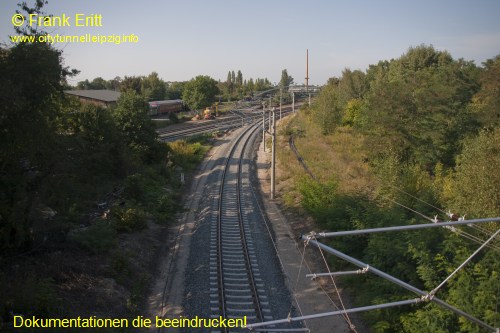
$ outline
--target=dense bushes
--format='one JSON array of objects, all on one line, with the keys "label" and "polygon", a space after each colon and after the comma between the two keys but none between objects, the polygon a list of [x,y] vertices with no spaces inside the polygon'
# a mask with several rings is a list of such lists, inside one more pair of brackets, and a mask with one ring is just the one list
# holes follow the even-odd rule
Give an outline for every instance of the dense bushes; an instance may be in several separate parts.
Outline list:
[{"label": "dense bushes", "polygon": [[[333,78],[301,120],[307,119],[317,127],[303,133],[308,141],[319,133],[338,139],[343,126],[364,137],[366,160],[376,181],[371,191],[344,191],[349,178],[340,176],[347,170],[337,169],[336,174],[323,164],[328,149],[344,149],[332,144],[325,146],[327,139],[317,142],[317,161],[305,161],[322,183],[298,176],[295,186],[301,197],[301,205],[317,222],[321,230],[339,230],[358,229],[431,222],[427,219],[448,220],[447,211],[469,218],[500,217],[499,179],[497,169],[500,164],[500,131],[495,117],[498,112],[498,83],[500,57],[487,61],[484,68],[476,67],[473,63],[454,59],[446,52],[437,51],[427,46],[414,47],[398,59],[380,62],[364,72],[346,70],[340,78]],[[339,237],[330,242],[332,246],[423,290],[431,291],[469,256],[499,225],[493,224],[476,227],[460,227],[455,233],[447,229],[437,229],[408,232],[395,232],[352,237]],[[500,256],[497,243],[480,253],[439,291],[436,296],[495,327],[500,323],[500,315],[497,310],[500,286]],[[375,332],[483,332],[479,326],[434,304],[367,312],[365,317]],[[378,277],[366,275],[342,278],[344,285],[351,289],[355,304],[361,306],[410,298],[414,295]],[[350,266],[337,259],[331,261],[336,269]],[[346,141],[354,155],[359,148]],[[334,158],[342,158],[341,152],[335,151]],[[302,123],[300,128],[309,129]]]},{"label": "dense bushes", "polygon": [[[100,252],[111,246],[104,225],[94,224],[108,207],[112,209],[112,227],[119,231],[137,230],[145,226],[148,219],[161,222],[171,220],[178,208],[176,204],[176,190],[180,184],[178,166],[185,171],[193,170],[205,152],[205,148],[199,143],[172,143],[173,150],[166,144],[159,141],[153,125],[145,110],[145,98],[133,91],[123,91],[116,107],[104,108],[93,105],[82,105],[74,99],[65,97],[61,84],[71,72],[62,66],[63,61],[60,52],[44,44],[19,44],[8,49],[0,48],[1,76],[2,116],[2,138],[0,184],[0,253],[13,256],[20,251],[27,251],[47,241],[64,241],[64,235],[72,230],[89,229],[71,235],[68,239],[96,252]],[[25,68],[36,68],[36,81],[32,75],[18,75],[25,72]],[[123,194],[109,195],[123,188]],[[122,202],[126,203],[118,208],[111,208]],[[98,203],[104,203],[104,208],[97,207]],[[93,244],[94,240],[102,245]]]},{"label": "dense bushes", "polygon": [[68,240],[75,243],[91,253],[105,253],[116,245],[116,234],[117,236],[116,228],[108,221],[103,221],[99,220],[94,224],[84,229],[76,230],[69,233]]}]

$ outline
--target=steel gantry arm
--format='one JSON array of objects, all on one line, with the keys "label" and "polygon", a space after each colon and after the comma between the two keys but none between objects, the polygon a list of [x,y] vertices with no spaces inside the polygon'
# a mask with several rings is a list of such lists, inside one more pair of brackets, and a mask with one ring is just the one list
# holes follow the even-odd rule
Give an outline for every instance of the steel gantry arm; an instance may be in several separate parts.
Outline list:
[{"label": "steel gantry arm", "polygon": [[457,221],[442,222],[426,224],[419,224],[400,226],[385,227],[368,229],[351,230],[347,231],[329,232],[313,233],[315,238],[328,237],[332,237],[352,235],[356,235],[372,233],[377,233],[391,231],[398,231],[413,230],[429,228],[435,228],[447,226],[463,225],[479,223],[498,222],[500,221],[500,217],[493,218],[476,219]]},{"label": "steel gantry arm", "polygon": [[285,319],[264,322],[247,325],[250,330],[275,324],[344,314],[392,307],[420,303],[426,301],[431,301],[436,303],[494,333],[500,333],[500,328],[496,328],[469,314],[453,306],[438,298],[433,294],[475,255],[499,234],[498,230],[460,266],[446,279],[437,287],[429,293],[419,289],[393,276],[337,250],[317,241],[315,237],[331,237],[349,235],[355,235],[391,231],[414,230],[426,228],[492,222],[496,222],[500,221],[500,217],[491,218],[437,223],[433,224],[422,224],[390,227],[359,230],[317,233],[313,232],[307,235],[301,235],[300,239],[323,250],[357,266],[362,270],[355,271],[320,274],[312,274],[308,276],[314,278],[325,275],[338,275],[359,274],[370,272],[421,296],[419,298],[362,307],[296,317],[289,317]]},{"label": "steel gantry arm", "polygon": [[[422,300],[428,301],[432,301],[456,313],[469,319],[482,327],[494,332],[498,332],[497,328],[495,328],[469,314],[457,308],[434,296],[411,285],[371,266],[368,271],[374,274],[398,285],[423,297]],[[302,236],[301,239],[310,243],[308,244],[314,245],[323,250],[355,265],[361,268],[367,267],[367,264],[360,261],[339,251],[306,236]]]}]

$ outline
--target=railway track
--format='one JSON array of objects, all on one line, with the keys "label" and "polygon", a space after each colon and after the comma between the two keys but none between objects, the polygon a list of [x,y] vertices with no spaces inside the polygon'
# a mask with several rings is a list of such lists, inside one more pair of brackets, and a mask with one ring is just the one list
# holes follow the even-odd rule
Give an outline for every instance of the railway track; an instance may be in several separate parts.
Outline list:
[{"label": "railway track", "polygon": [[[255,196],[252,180],[255,166],[253,162],[255,145],[262,129],[262,113],[256,113],[253,123],[237,130],[232,137],[210,156],[213,160],[210,168],[202,172],[208,180],[200,190],[200,206],[196,213],[197,226],[192,235],[189,265],[190,269],[186,272],[185,299],[183,304],[185,316],[190,317],[198,316],[219,319],[219,317],[239,319],[245,317],[247,324],[283,318],[295,312],[279,263],[272,240],[273,236],[266,224],[267,217],[260,207],[259,198]],[[257,332],[304,332],[302,323],[289,323],[268,327]],[[249,332],[247,328],[211,328],[210,333]],[[187,329],[180,332],[190,333],[195,331]]]},{"label": "railway track", "polygon": [[[244,161],[245,151],[250,138],[261,127],[254,125],[243,131],[233,146],[226,161],[224,170],[221,175],[218,199],[217,212],[213,216],[211,231],[210,263],[211,309],[212,317],[237,318],[247,317],[247,323],[272,320],[271,314],[263,281],[260,276],[257,259],[248,221],[245,217],[248,209],[244,193],[250,193],[251,189],[248,180],[249,167]],[[219,332],[229,332],[223,330]]]},{"label": "railway track", "polygon": [[[231,116],[226,116],[226,117],[213,120],[206,120],[195,123],[186,123],[183,127],[173,129],[168,127],[166,128],[157,130],[159,140],[166,142],[178,140],[203,134],[221,131],[226,131],[242,127],[249,124],[254,124],[262,120],[262,111],[250,112],[233,111]],[[282,116],[285,116],[291,112],[291,108],[285,108],[282,113]],[[266,112],[266,117],[268,116]]]},{"label": "railway track", "polygon": [[181,128],[172,129],[168,128],[157,130],[160,141],[174,141],[180,139],[218,131],[225,131],[241,127],[249,123],[253,123],[261,119],[256,115],[250,115],[246,116],[238,115],[233,115],[222,119],[210,120],[204,120],[197,123],[191,123],[181,127]]}]

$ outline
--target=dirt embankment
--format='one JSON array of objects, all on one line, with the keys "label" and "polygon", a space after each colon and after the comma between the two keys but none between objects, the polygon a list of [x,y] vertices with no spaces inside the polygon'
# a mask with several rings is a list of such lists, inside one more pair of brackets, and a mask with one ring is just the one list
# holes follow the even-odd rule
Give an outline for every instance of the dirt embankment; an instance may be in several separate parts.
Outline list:
[{"label": "dirt embankment", "polygon": [[125,318],[140,312],[145,293],[152,277],[155,273],[157,255],[166,233],[166,228],[150,222],[147,229],[131,234],[119,234],[117,241],[117,246],[107,254],[94,254],[67,244],[58,248],[41,248],[36,251],[3,260],[0,264],[2,268],[0,290],[3,309],[0,330],[12,328],[12,315],[61,317],[69,318],[95,316],[115,318]]}]

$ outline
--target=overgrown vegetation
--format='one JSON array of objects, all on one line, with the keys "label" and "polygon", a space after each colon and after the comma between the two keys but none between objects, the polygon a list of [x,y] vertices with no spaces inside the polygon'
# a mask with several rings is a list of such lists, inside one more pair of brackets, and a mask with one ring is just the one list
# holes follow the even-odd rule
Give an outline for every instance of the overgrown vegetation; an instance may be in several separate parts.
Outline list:
[{"label": "overgrown vegetation", "polygon": [[[1,98],[0,167],[0,330],[8,328],[14,314],[45,316],[90,315],[113,314],[123,316],[132,314],[140,308],[150,278],[148,265],[154,261],[154,248],[149,239],[141,244],[147,248],[129,252],[126,258],[119,257],[124,243],[137,244],[133,239],[151,237],[145,231],[167,225],[181,208],[179,204],[181,185],[179,170],[192,171],[206,151],[208,142],[204,140],[166,144],[158,141],[155,127],[145,111],[148,97],[130,89],[123,91],[116,107],[104,108],[93,105],[82,105],[63,94],[66,78],[78,73],[63,66],[62,52],[44,43],[20,43],[11,47],[0,46],[0,94]],[[36,1],[34,8],[20,7],[24,12],[41,14],[45,1]],[[43,34],[36,30],[18,32],[24,34]],[[100,298],[91,308],[85,308],[85,302],[92,302]],[[77,294],[86,290],[89,294],[83,297]]]},{"label": "overgrown vegetation", "polygon": [[[280,181],[293,180],[293,187],[282,197],[287,205],[304,210],[313,217],[321,230],[346,230],[430,222],[422,216],[448,221],[447,211],[468,218],[500,217],[500,179],[497,171],[500,161],[499,99],[500,55],[480,67],[429,46],[422,45],[410,48],[401,58],[370,66],[365,72],[346,69],[340,78],[332,78],[310,108],[304,108],[286,127],[285,134],[295,133],[296,144],[306,163],[320,181],[314,181],[305,174],[289,152],[279,153],[280,161],[288,165]],[[498,227],[495,223],[476,227],[460,227],[456,233],[446,229],[386,233],[352,237],[336,238],[332,246],[419,288],[429,291],[436,287],[482,243],[471,241],[471,236],[485,241]],[[439,291],[436,296],[495,327],[500,326],[499,300],[500,244],[496,241],[480,253]],[[367,312],[365,316],[374,332],[484,332],[479,326],[432,303],[422,305]],[[416,296],[375,276],[368,275],[344,277],[342,283],[350,289],[356,305],[360,306],[406,299]],[[353,267],[340,260],[331,259],[336,270]]]}]

